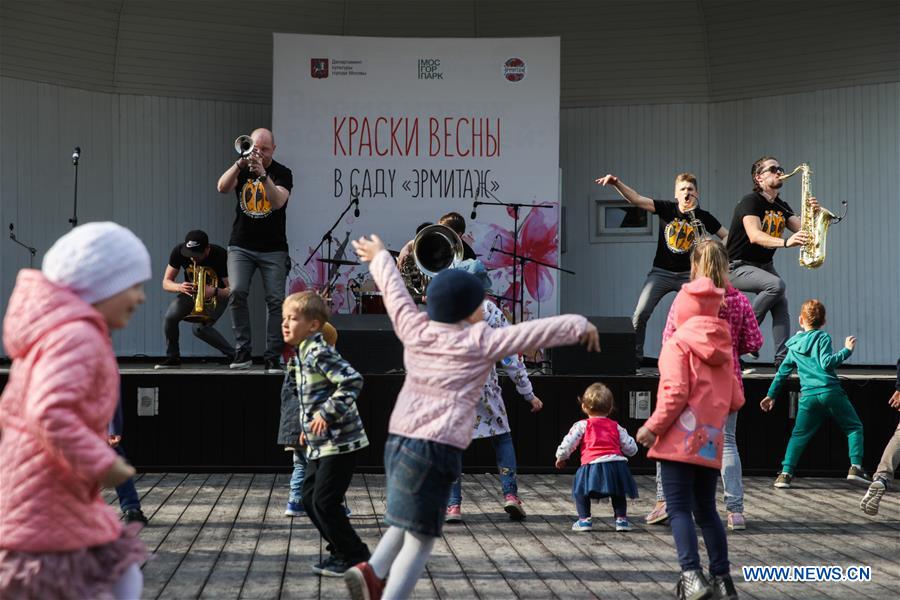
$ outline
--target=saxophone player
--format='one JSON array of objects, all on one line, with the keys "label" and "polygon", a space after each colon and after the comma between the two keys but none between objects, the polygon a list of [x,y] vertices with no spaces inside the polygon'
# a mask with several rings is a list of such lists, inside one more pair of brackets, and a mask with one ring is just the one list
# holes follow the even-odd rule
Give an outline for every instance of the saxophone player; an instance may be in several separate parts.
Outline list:
[{"label": "saxophone player", "polygon": [[[196,291],[193,281],[193,270],[197,267],[205,267],[215,273],[218,279],[218,287],[207,286],[204,297],[210,298],[215,295],[217,302],[210,321],[203,323],[195,323],[193,329],[194,335],[219,351],[231,361],[233,354],[232,347],[213,326],[227,308],[230,294],[227,265],[227,254],[225,249],[218,245],[210,244],[206,233],[200,229],[187,232],[184,243],[177,244],[171,252],[162,283],[163,290],[174,293],[175,297],[169,305],[164,318],[164,331],[167,344],[166,359],[154,367],[158,369],[178,368],[181,364],[179,341],[179,324],[193,311]],[[175,280],[182,269],[184,273],[184,281],[180,283]]]},{"label": "saxophone player", "polygon": [[609,174],[595,180],[596,184],[605,186],[610,185],[631,205],[659,216],[657,247],[651,270],[647,274],[632,319],[635,332],[636,354],[639,365],[643,359],[646,325],[658,303],[670,292],[678,292],[682,285],[690,281],[690,253],[695,242],[704,235],[704,230],[725,240],[729,233],[712,214],[699,207],[699,186],[696,176],[691,173],[680,173],[675,178],[674,201],[652,199],[641,195],[614,175]]},{"label": "saxophone player", "polygon": [[[775,350],[774,362],[777,369],[787,353],[786,342],[790,333],[790,320],[784,282],[773,266],[773,258],[777,249],[784,248],[802,247],[809,239],[809,234],[801,230],[801,221],[790,206],[778,194],[783,182],[784,171],[776,157],[764,156],[754,162],[751,168],[753,191],[743,197],[734,209],[727,246],[730,264],[729,278],[733,286],[741,291],[756,293],[752,308],[760,325],[768,312],[772,313],[772,333]],[[815,198],[810,198],[810,207],[818,206]],[[786,229],[793,234],[783,238]]]}]

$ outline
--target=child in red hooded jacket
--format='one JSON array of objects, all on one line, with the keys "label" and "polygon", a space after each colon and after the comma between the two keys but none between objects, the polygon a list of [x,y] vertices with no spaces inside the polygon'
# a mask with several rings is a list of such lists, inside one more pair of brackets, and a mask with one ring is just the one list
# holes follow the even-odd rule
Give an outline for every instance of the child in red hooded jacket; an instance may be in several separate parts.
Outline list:
[{"label": "child in red hooded jacket", "polygon": [[[731,337],[728,324],[717,316],[724,297],[724,290],[716,287],[710,278],[701,277],[683,286],[673,303],[676,331],[663,347],[659,359],[660,380],[655,412],[635,436],[638,442],[651,449],[647,456],[661,461],[661,472],[668,513],[682,571],[676,590],[678,598],[708,598],[715,592],[722,598],[737,598],[730,575],[725,531],[716,509],[716,487],[722,456],[723,430],[728,414],[739,409],[744,403],[742,391],[733,373]],[[710,579],[701,571],[694,521],[701,527],[709,558]]]}]

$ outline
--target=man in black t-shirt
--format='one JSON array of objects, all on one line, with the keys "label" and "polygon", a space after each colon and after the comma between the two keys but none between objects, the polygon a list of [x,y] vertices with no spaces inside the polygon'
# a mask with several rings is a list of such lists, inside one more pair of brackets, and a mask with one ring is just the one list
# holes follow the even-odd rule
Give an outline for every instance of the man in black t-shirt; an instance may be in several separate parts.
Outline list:
[{"label": "man in black t-shirt", "polygon": [[286,234],[286,209],[293,183],[291,170],[271,158],[276,148],[272,132],[263,128],[252,131],[253,148],[222,173],[216,188],[221,194],[234,190],[236,195],[235,217],[228,247],[228,267],[232,283],[232,316],[236,347],[234,362],[230,366],[234,369],[247,369],[252,365],[250,320],[247,299],[252,278],[258,268],[262,276],[267,308],[265,366],[266,372],[281,372],[280,356],[283,345],[281,330],[281,305],[284,298],[285,282],[290,263]]},{"label": "man in black t-shirt", "polygon": [[[742,291],[756,293],[752,308],[760,325],[768,311],[772,314],[773,342],[776,348],[774,360],[776,367],[782,362],[787,352],[785,344],[790,334],[790,320],[784,282],[774,268],[773,259],[776,249],[787,247],[800,247],[809,240],[808,234],[800,230],[801,222],[789,205],[778,196],[783,183],[784,170],[774,157],[764,156],[753,163],[750,169],[755,191],[743,197],[734,210],[727,247],[730,263],[729,279],[734,287]],[[785,228],[795,233],[787,238],[781,238]],[[813,197],[810,203],[814,208],[818,204]]]},{"label": "man in black t-shirt", "polygon": [[[612,185],[627,202],[659,216],[659,222],[657,246],[652,268],[648,273],[637,303],[632,319],[636,337],[636,353],[639,365],[643,357],[646,324],[659,301],[670,292],[676,292],[690,280],[690,252],[696,241],[705,236],[714,234],[724,240],[729,233],[713,215],[699,207],[699,193],[696,177],[690,173],[679,173],[675,179],[675,201],[654,200],[639,194],[611,173],[594,181],[600,185]],[[704,231],[698,231],[697,222],[701,224]]]},{"label": "man in black t-shirt", "polygon": [[[224,312],[228,304],[230,294],[226,252],[224,248],[209,243],[207,234],[200,230],[192,230],[186,235],[184,243],[176,245],[171,252],[162,283],[163,290],[177,294],[169,306],[164,318],[164,331],[167,343],[167,358],[154,368],[159,369],[175,368],[181,365],[179,342],[179,323],[194,310],[196,289],[193,282],[195,268],[201,266],[207,268],[217,276],[218,287],[207,286],[204,298],[216,297],[216,307],[210,316],[210,321],[203,323],[195,323],[193,330],[195,336],[217,349],[230,359],[233,355],[231,346],[213,326]],[[175,282],[180,270],[184,270],[184,282]]]}]

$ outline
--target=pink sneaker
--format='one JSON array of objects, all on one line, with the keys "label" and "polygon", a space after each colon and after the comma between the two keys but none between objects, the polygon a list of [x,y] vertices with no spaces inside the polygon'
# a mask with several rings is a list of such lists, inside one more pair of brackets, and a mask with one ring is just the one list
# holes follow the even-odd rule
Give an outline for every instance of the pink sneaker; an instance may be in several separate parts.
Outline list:
[{"label": "pink sneaker", "polygon": [[378,578],[370,565],[366,562],[362,562],[348,569],[344,574],[344,579],[351,597],[354,600],[380,600],[385,586],[385,581]]},{"label": "pink sneaker", "polygon": [[445,521],[447,523],[458,523],[462,521],[461,510],[460,505],[451,505],[446,508]]},{"label": "pink sneaker", "polygon": [[504,510],[508,513],[511,520],[522,520],[526,518],[526,514],[522,505],[522,503],[518,496],[513,494],[507,494],[504,498]]},{"label": "pink sneaker", "polygon": [[645,520],[647,524],[657,524],[665,522],[668,518],[666,510],[666,504],[662,503],[661,505],[655,506],[653,510],[647,515],[646,514]]},{"label": "pink sneaker", "polygon": [[728,513],[727,518],[727,526],[729,530],[746,530],[746,521],[742,513]]}]

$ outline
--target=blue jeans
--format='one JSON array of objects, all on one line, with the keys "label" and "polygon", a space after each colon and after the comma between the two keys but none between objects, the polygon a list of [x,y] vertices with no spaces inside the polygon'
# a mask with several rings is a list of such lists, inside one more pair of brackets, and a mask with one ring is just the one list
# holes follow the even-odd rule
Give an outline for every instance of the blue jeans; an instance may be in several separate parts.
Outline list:
[{"label": "blue jeans", "polygon": [[716,490],[718,474],[714,469],[691,464],[669,461],[660,461],[662,478],[667,505],[667,510],[682,572],[701,569],[695,523],[700,527],[707,549],[710,573],[715,576],[725,575],[729,573],[729,565],[726,534],[716,508]]},{"label": "blue jeans", "polygon": [[[129,510],[141,510],[141,504],[133,479],[129,479],[115,488],[117,495],[120,507],[123,513]],[[114,448],[117,454],[124,459],[126,458],[121,445]]]},{"label": "blue jeans", "polygon": [[[517,495],[517,482],[516,473],[517,465],[514,447],[510,431],[489,438],[494,448],[496,461],[500,477],[503,495]],[[461,475],[452,483],[448,505],[460,505],[462,500],[461,485]]]},{"label": "blue jeans", "polygon": [[292,503],[302,503],[302,487],[306,472],[308,460],[304,451],[293,450],[293,469],[290,481],[290,491],[288,501]]},{"label": "blue jeans", "polygon": [[[742,482],[742,466],[736,442],[736,432],[737,412],[728,414],[723,431],[723,449],[721,473],[723,484],[726,509],[729,513],[744,513],[744,507],[743,501],[744,497]],[[657,501],[662,502],[666,499],[663,491],[660,462],[656,464],[656,473]]]},{"label": "blue jeans", "polygon": [[384,456],[387,490],[387,499],[384,523],[407,531],[434,537],[440,537],[443,529],[446,507],[451,484],[460,477],[462,450],[452,446],[432,441],[391,434],[386,442]]},{"label": "blue jeans", "polygon": [[228,246],[227,265],[231,290],[231,310],[236,351],[251,352],[251,331],[249,310],[247,299],[253,275],[257,269],[261,272],[267,309],[266,332],[266,349],[264,355],[265,360],[279,360],[284,344],[281,332],[281,317],[282,303],[285,296],[285,283],[290,259],[286,251],[257,252],[234,246]]}]

